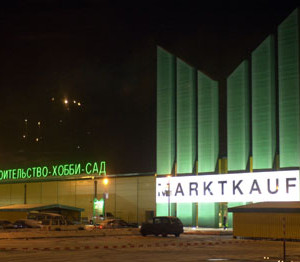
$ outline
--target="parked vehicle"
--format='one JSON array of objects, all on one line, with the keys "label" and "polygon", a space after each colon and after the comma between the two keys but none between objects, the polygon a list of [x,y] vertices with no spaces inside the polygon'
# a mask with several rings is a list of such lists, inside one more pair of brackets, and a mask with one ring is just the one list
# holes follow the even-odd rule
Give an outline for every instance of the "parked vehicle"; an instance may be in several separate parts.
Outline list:
[{"label": "parked vehicle", "polygon": [[36,213],[31,213],[28,215],[28,219],[33,221],[37,221],[39,223],[44,227],[46,227],[50,230],[54,230],[58,231],[63,230],[82,230],[84,229],[84,225],[80,224],[74,224],[70,222],[67,221],[62,215],[54,213],[38,212]]},{"label": "parked vehicle", "polygon": [[154,217],[152,223],[144,223],[141,227],[140,232],[143,236],[150,235],[154,235],[156,236],[161,235],[166,238],[168,234],[173,234],[177,237],[179,237],[182,232],[183,234],[183,225],[179,218],[170,216],[161,216],[157,217]]},{"label": "parked vehicle", "polygon": [[15,226],[13,227],[18,229],[22,228],[39,228],[43,227],[41,225],[38,221],[36,221],[29,219],[18,219],[20,220],[16,220],[13,225]]},{"label": "parked vehicle", "polygon": [[135,223],[128,223],[125,221],[121,219],[106,219],[108,220],[103,220],[101,223],[97,224],[96,223],[96,228],[103,229],[121,228],[135,228],[139,226]]},{"label": "parked vehicle", "polygon": [[6,220],[0,220],[0,229],[13,229],[14,227],[14,226],[10,221]]},{"label": "parked vehicle", "polygon": [[106,215],[105,216],[103,215],[99,215],[99,218],[100,220],[113,219],[115,218],[113,214],[109,212],[108,212],[104,214]]}]

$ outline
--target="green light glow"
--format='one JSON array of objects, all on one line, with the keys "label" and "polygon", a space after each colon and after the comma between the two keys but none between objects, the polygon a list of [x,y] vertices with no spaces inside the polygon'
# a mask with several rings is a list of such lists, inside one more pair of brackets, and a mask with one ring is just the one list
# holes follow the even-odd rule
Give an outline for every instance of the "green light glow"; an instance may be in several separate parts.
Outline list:
[{"label": "green light glow", "polygon": [[171,174],[172,170],[175,160],[175,89],[176,80],[175,78],[176,74],[175,69],[176,61],[174,55],[173,55],[158,47],[157,52],[157,174]]},{"label": "green light glow", "polygon": [[197,77],[196,70],[184,62],[177,58],[177,128],[177,173],[192,173],[195,164],[196,158],[196,79]]},{"label": "green light glow", "polygon": [[252,120],[253,168],[256,169],[272,168],[275,156],[276,144],[276,130],[275,107],[275,59],[274,38],[271,34],[252,54]]},{"label": "green light glow", "polygon": [[205,227],[218,227],[218,204],[216,203],[198,203],[198,226]]},{"label": "green light glow", "polygon": [[103,198],[102,197],[99,201],[97,198],[95,198],[93,204],[93,212],[94,216],[104,215],[104,208],[105,202]]},{"label": "green light glow", "polygon": [[279,86],[278,84],[279,94],[279,140],[280,166],[281,168],[290,167],[299,167],[300,149],[300,115],[299,72],[300,67],[299,50],[300,37],[299,32],[299,9],[296,9],[293,13],[280,24],[278,28],[278,78]]},{"label": "green light glow", "polygon": [[245,170],[248,162],[250,152],[249,151],[249,137],[250,133],[249,126],[250,119],[249,112],[249,65],[247,60],[244,60],[227,79],[227,126],[228,166],[228,170],[232,171]]},{"label": "green light glow", "polygon": [[219,152],[219,131],[218,98],[218,83],[212,80],[208,77],[202,73],[198,71],[198,172],[214,172],[215,170]]},{"label": "green light glow", "polygon": [[92,175],[90,174],[102,175],[106,175],[106,164],[105,160],[100,162],[89,162],[85,164],[77,163],[54,165],[50,167],[46,166],[42,166],[25,168],[21,168],[2,170],[0,168],[0,181],[19,180],[41,179],[51,177],[58,177],[78,175],[85,174]]},{"label": "green light glow", "polygon": [[177,215],[185,226],[195,226],[196,211],[196,207],[195,203],[178,203],[177,206]]}]

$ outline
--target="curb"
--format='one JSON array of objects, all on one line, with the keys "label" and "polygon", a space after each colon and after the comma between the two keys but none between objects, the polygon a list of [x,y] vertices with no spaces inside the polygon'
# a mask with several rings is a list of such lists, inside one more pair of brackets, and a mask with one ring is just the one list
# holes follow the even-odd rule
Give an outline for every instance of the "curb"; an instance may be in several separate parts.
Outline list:
[{"label": "curb", "polygon": [[230,240],[228,241],[222,241],[194,242],[190,242],[168,243],[164,243],[142,244],[131,244],[131,243],[124,245],[125,244],[119,245],[105,245],[101,246],[97,245],[93,246],[80,246],[82,247],[76,246],[72,247],[68,246],[64,247],[50,247],[52,248],[46,247],[42,248],[34,247],[14,247],[0,248],[0,251],[76,251],[80,250],[103,249],[115,249],[138,248],[148,248],[159,247],[163,248],[168,247],[184,247],[207,246],[211,246],[227,244],[242,244],[251,242],[255,242],[257,240]]}]

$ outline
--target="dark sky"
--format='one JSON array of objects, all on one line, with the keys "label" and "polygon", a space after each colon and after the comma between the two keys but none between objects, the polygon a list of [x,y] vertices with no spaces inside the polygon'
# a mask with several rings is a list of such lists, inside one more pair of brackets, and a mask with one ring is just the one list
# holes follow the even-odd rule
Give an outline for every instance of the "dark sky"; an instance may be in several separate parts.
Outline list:
[{"label": "dark sky", "polygon": [[[40,165],[48,163],[64,163],[82,160],[106,160],[108,173],[149,172],[156,170],[156,46],[160,45],[166,49],[216,80],[220,81],[220,106],[225,110],[225,79],[243,59],[247,58],[265,37],[275,30],[278,24],[292,11],[296,8],[296,1],[286,1],[282,4],[276,4],[272,1],[209,1],[205,4],[201,1],[141,1],[137,4],[129,1],[103,1],[87,0],[83,1],[33,0],[11,1],[1,5],[0,16],[0,88],[1,92],[0,115],[0,169],[5,168]],[[225,146],[221,138],[221,154],[226,153]],[[225,129],[224,122],[221,114],[221,129]],[[68,99],[68,105],[64,104],[64,99]]]}]

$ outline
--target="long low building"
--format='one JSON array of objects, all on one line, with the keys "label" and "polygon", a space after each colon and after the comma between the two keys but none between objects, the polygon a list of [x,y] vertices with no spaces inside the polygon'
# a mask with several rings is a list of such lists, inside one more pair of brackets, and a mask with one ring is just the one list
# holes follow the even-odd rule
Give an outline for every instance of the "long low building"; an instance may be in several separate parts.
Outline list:
[{"label": "long low building", "polygon": [[68,221],[81,221],[81,212],[85,210],[84,209],[75,207],[57,204],[14,204],[6,206],[1,206],[0,209],[0,219],[6,219],[4,220],[14,221],[18,219],[26,219],[29,213],[32,212],[43,212],[60,214],[65,217]]},{"label": "long low building", "polygon": [[[104,206],[99,206],[99,201],[105,198],[105,212],[108,212],[129,222],[141,223],[147,220],[153,216],[155,212],[155,173],[137,173],[114,175],[106,175],[105,161],[99,162],[93,162],[69,164],[61,164],[49,166],[31,167],[4,170],[0,170],[0,206],[4,206],[16,204],[50,205],[55,204],[83,209],[81,216],[82,220],[86,221],[97,220],[104,210]],[[105,178],[108,179],[108,184],[103,183]]]},{"label": "long low building", "polygon": [[300,201],[296,201],[294,202],[267,202],[251,204],[229,208],[228,211],[233,213],[233,237],[256,238],[287,239],[300,239],[300,230],[299,226],[300,216]]}]

